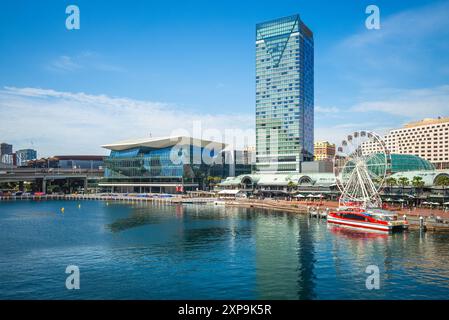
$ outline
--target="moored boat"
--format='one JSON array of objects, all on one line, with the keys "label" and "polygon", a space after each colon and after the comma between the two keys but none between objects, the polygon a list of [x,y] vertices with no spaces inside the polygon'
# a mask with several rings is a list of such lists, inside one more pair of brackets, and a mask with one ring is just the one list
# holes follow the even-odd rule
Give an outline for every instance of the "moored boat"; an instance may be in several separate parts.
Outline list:
[{"label": "moored boat", "polygon": [[388,232],[397,230],[400,231],[408,228],[408,222],[405,220],[398,220],[398,214],[394,212],[380,209],[364,209],[360,207],[341,207],[336,210],[329,212],[327,219],[328,223],[331,223],[349,227]]}]

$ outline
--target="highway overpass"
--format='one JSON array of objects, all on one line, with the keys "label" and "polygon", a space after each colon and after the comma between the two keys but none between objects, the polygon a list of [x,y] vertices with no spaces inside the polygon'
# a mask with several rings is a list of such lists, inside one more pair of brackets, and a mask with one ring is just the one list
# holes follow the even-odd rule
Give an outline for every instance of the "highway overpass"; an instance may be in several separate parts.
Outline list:
[{"label": "highway overpass", "polygon": [[49,168],[4,168],[0,168],[0,184],[4,183],[17,182],[21,185],[25,182],[34,182],[41,186],[41,191],[46,192],[47,186],[48,183],[56,180],[65,180],[69,181],[80,180],[84,181],[84,188],[86,189],[88,185],[88,181],[99,181],[103,176],[103,169],[71,169]]}]

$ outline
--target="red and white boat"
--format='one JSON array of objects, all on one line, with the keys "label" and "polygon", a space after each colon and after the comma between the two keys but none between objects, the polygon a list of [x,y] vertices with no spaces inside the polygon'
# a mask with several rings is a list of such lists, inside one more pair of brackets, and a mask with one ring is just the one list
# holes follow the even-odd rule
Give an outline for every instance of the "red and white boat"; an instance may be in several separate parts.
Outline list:
[{"label": "red and white boat", "polygon": [[341,207],[334,211],[330,211],[327,217],[328,224],[329,223],[356,228],[387,232],[397,231],[408,229],[408,222],[405,220],[400,220],[397,213],[381,209],[364,209],[360,207]]},{"label": "red and white boat", "polygon": [[400,220],[397,213],[382,209],[382,202],[380,194],[386,178],[391,172],[391,156],[385,142],[379,135],[368,131],[356,131],[346,137],[337,149],[334,159],[334,172],[337,185],[341,192],[338,209],[329,212],[327,218],[328,223],[355,228],[374,231],[388,232],[396,230],[403,230],[408,228],[408,221]]}]

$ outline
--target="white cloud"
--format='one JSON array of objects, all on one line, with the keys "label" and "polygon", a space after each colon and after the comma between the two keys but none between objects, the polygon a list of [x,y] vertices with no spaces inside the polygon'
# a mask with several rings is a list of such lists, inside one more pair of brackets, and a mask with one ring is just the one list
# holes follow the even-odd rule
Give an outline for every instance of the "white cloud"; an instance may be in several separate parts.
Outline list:
[{"label": "white cloud", "polygon": [[315,106],[315,108],[314,108],[316,113],[331,114],[337,114],[341,112],[341,109],[340,109],[336,107],[329,107]]},{"label": "white cloud", "polygon": [[72,56],[66,55],[62,55],[57,57],[49,63],[48,68],[53,71],[60,72],[71,72],[85,70],[93,70],[109,72],[123,72],[126,70],[119,66],[106,62],[107,59],[101,55],[95,52],[89,51],[84,51],[80,53]]},{"label": "white cloud", "polygon": [[[84,93],[63,92],[50,89],[5,87],[0,93],[0,113],[8,116],[0,117],[0,126],[2,133],[2,139],[14,143],[18,148],[23,147],[32,140],[41,155],[49,155],[75,153],[83,154],[106,153],[100,146],[108,143],[135,138],[149,137],[150,133],[154,137],[171,135],[175,129],[198,137],[198,132],[194,132],[193,126],[201,122],[203,138],[209,138],[215,134],[210,130],[217,129],[220,136],[215,139],[223,138],[226,130],[239,129],[250,129],[254,133],[254,116],[247,114],[211,114],[190,112],[186,109],[181,110],[175,105],[167,103],[146,101],[102,95],[92,95]],[[250,140],[244,143],[254,144],[253,134],[249,133]],[[244,138],[240,132],[240,138]]]},{"label": "white cloud", "polygon": [[[370,130],[382,135],[392,129],[401,127],[403,123],[418,120],[425,118],[434,118],[440,116],[449,116],[449,84],[432,88],[410,89],[389,89],[375,90],[371,92],[365,92],[365,96],[369,96],[382,97],[371,100],[367,98],[352,106],[338,118],[330,118],[316,117],[316,127],[315,134],[316,140],[328,140],[337,143],[345,136],[355,130]],[[335,107],[339,110],[342,108]]]},{"label": "white cloud", "polygon": [[392,115],[415,119],[427,117],[446,116],[449,114],[449,85],[445,85],[433,88],[417,89],[406,90],[402,89],[388,90],[391,92],[384,91],[383,98],[382,100],[367,101],[356,104],[352,109],[352,111],[359,112],[380,112]]},{"label": "white cloud", "polygon": [[62,55],[57,58],[53,61],[51,62],[50,67],[51,69],[55,70],[70,71],[74,71],[79,69],[82,67],[78,63],[74,62],[72,58],[70,56]]}]

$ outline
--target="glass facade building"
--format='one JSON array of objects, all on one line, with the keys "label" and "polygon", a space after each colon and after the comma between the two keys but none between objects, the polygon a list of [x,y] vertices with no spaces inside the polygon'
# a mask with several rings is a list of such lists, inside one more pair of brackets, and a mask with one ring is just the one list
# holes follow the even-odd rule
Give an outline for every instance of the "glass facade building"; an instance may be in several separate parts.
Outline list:
[{"label": "glass facade building", "polygon": [[[128,192],[163,192],[170,193],[179,192],[179,186],[183,191],[207,188],[209,177],[225,178],[231,174],[230,169],[232,164],[226,163],[223,151],[224,144],[185,137],[177,137],[173,139],[168,138],[154,139],[133,143],[127,143],[103,146],[111,150],[110,155],[104,161],[105,168],[104,177],[99,186],[110,187],[111,191]],[[252,167],[247,165],[245,172],[250,173]]]},{"label": "glass facade building", "polygon": [[[391,160],[388,170],[392,174],[400,172],[417,171],[434,171],[435,167],[432,163],[427,160],[420,157],[414,155],[400,154],[390,154]],[[378,175],[386,169],[381,165],[385,163],[385,153],[376,153],[371,156],[367,161],[368,166],[370,166],[370,170],[374,170],[373,174],[374,173]],[[372,168],[377,168],[379,172],[377,172]]]},{"label": "glass facade building", "polygon": [[301,20],[298,14],[291,16],[257,24],[256,29],[256,170],[268,172],[299,172],[303,161],[313,161],[314,150],[314,45],[313,34]]},{"label": "glass facade building", "polygon": [[22,150],[17,150],[16,153],[17,165],[20,166],[24,166],[26,165],[28,161],[37,159],[37,151],[33,149],[20,149]]}]

